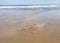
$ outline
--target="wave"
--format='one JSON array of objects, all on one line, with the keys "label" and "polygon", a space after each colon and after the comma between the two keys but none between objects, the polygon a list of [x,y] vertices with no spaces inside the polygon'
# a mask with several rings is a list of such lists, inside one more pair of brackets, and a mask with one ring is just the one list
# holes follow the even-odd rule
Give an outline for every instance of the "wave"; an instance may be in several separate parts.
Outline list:
[{"label": "wave", "polygon": [[37,5],[39,6],[34,5],[32,6],[0,6],[0,8],[35,8],[46,7],[59,7],[59,5],[43,5],[45,6],[41,5]]}]

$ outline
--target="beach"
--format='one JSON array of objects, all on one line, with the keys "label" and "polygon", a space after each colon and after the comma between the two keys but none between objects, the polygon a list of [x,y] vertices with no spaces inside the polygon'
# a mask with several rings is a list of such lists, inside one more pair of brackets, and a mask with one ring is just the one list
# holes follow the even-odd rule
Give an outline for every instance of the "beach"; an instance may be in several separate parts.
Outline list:
[{"label": "beach", "polygon": [[[49,9],[46,8],[45,10],[45,8],[41,10],[39,9],[37,9],[33,10],[35,9],[29,10],[24,9],[26,10],[24,10],[20,9],[22,10],[18,9],[9,9],[11,8],[7,9],[1,9],[0,7],[0,43],[60,43],[60,8],[56,9],[47,8]],[[41,29],[39,32],[34,32],[36,33],[29,32],[21,31],[18,29],[22,29],[20,28],[28,24],[40,24],[41,23],[45,24],[47,25],[42,28]]]}]

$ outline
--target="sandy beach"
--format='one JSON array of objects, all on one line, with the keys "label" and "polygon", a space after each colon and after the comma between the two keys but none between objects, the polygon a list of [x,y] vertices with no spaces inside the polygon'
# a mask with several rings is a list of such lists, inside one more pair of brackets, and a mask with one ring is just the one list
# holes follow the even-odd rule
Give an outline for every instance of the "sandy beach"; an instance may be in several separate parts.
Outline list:
[{"label": "sandy beach", "polygon": [[[45,9],[39,10],[41,9],[37,10],[25,10],[11,9],[0,9],[0,43],[60,43],[60,9],[53,9],[47,8],[49,9]],[[38,32],[33,33],[31,32],[20,31],[18,30],[22,28],[21,27],[26,25],[29,24],[34,24],[37,23],[35,24],[39,23],[37,24],[42,23],[43,23],[47,25],[42,28],[44,29],[40,28],[42,29]]]}]

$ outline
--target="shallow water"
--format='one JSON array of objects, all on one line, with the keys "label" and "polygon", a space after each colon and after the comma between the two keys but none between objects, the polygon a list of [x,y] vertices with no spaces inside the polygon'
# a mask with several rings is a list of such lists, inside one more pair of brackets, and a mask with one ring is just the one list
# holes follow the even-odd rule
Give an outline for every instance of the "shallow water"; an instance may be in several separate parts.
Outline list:
[{"label": "shallow water", "polygon": [[[23,10],[9,9],[0,9],[0,43],[60,43],[60,10]],[[21,31],[17,30],[21,28],[21,26],[28,24],[34,24],[35,23],[44,23],[48,24],[44,27],[43,28],[43,29],[38,32],[34,33]]]}]

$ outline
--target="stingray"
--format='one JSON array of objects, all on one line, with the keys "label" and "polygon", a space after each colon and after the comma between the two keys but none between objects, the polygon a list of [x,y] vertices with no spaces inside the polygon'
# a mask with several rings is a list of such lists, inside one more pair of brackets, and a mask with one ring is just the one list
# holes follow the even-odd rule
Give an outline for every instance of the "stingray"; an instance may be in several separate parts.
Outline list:
[{"label": "stingray", "polygon": [[26,32],[36,32],[41,31],[46,24],[44,23],[40,23],[42,24],[30,24],[25,26],[21,26],[23,27],[19,29],[18,30]]}]

